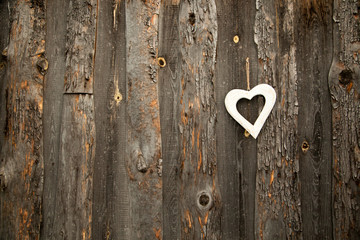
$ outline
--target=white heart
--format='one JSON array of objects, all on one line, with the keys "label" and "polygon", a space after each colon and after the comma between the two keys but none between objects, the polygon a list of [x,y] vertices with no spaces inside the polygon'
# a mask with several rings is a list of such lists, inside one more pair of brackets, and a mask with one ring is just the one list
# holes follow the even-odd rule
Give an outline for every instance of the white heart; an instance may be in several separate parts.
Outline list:
[{"label": "white heart", "polygon": [[[276,93],[274,89],[270,85],[266,84],[260,84],[255,87],[249,91],[238,89],[233,89],[226,95],[225,100],[225,105],[227,110],[232,117],[243,127],[256,139],[263,126],[273,107],[275,103],[276,97]],[[253,125],[242,116],[237,110],[236,105],[239,100],[243,98],[250,100],[256,95],[262,95],[265,99],[265,104],[262,111],[257,119]]]}]

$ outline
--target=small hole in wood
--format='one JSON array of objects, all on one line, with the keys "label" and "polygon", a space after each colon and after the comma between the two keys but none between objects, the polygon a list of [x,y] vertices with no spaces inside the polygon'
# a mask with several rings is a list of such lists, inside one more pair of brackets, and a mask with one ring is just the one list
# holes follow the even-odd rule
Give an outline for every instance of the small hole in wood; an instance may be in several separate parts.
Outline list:
[{"label": "small hole in wood", "polygon": [[158,65],[161,67],[165,67],[166,66],[166,62],[164,58],[163,57],[159,57],[158,60]]},{"label": "small hole in wood", "polygon": [[236,34],[233,38],[234,43],[238,43],[239,41],[239,36],[237,35]]},{"label": "small hole in wood", "polygon": [[194,25],[196,20],[195,14],[193,13],[189,13],[189,23],[192,25]]},{"label": "small hole in wood", "polygon": [[345,85],[349,84],[352,81],[353,77],[352,71],[350,69],[346,69],[342,71],[341,72],[339,75],[339,80],[340,84]]},{"label": "small hole in wood", "polygon": [[199,200],[200,205],[204,207],[208,205],[210,201],[210,197],[206,194],[204,193],[200,195]]},{"label": "small hole in wood", "polygon": [[304,140],[302,144],[302,151],[305,153],[309,150],[309,146],[310,147],[308,142],[305,140]]},{"label": "small hole in wood", "polygon": [[115,100],[118,104],[122,99],[122,95],[119,93],[117,93],[114,97]]}]

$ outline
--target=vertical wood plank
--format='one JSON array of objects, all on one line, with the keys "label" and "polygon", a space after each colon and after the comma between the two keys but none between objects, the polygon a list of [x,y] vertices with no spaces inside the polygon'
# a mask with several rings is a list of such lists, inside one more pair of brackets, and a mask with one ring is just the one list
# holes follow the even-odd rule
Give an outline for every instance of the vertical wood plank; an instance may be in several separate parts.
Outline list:
[{"label": "vertical wood plank", "polygon": [[258,148],[257,152],[258,166],[256,180],[256,192],[255,227],[256,239],[293,239],[302,238],[302,227],[299,182],[299,149],[297,144],[298,114],[297,78],[296,51],[294,21],[294,13],[295,9],[294,2],[288,1],[270,1],[256,0],[255,41],[258,47],[259,72],[258,77],[260,83],[267,83],[274,87],[277,93],[277,101],[258,138]]},{"label": "vertical wood plank", "polygon": [[54,239],[62,238],[63,239],[92,239],[92,232],[91,228],[92,220],[92,212],[93,168],[95,152],[95,132],[94,115],[93,96],[86,94],[65,94],[63,101],[62,122],[61,126],[60,147],[56,191],[54,227],[52,228]]},{"label": "vertical wood plank", "polygon": [[96,135],[96,150],[94,176],[94,181],[93,228],[93,239],[130,239],[130,219],[129,190],[128,186],[130,179],[127,173],[126,164],[126,148],[127,144],[126,125],[127,120],[126,113],[126,50],[125,27],[125,1],[116,1],[108,0],[99,2],[99,11],[97,35],[97,46],[94,88]]},{"label": "vertical wood plank", "polygon": [[164,58],[166,65],[159,69],[159,92],[161,128],[162,150],[163,205],[163,239],[181,239],[179,199],[180,190],[179,185],[180,167],[180,133],[179,129],[180,109],[177,104],[180,98],[181,88],[180,70],[181,66],[181,57],[179,48],[180,44],[179,31],[179,21],[180,1],[163,1],[161,5],[159,36],[159,51],[158,56]]},{"label": "vertical wood plank", "polygon": [[131,218],[130,223],[130,239],[162,239],[162,179],[158,172],[158,168],[161,161],[161,148],[160,119],[157,82],[158,78],[156,60],[156,55],[158,47],[158,19],[160,4],[159,0],[144,1],[138,0],[126,2],[126,51],[127,105],[126,109],[127,125],[127,145],[126,154],[128,178],[130,179],[129,186],[130,214]]},{"label": "vertical wood plank", "polygon": [[53,229],[56,224],[55,219],[58,168],[59,164],[60,138],[63,103],[64,78],[66,67],[66,57],[65,53],[66,39],[66,19],[69,1],[57,0],[47,2],[46,23],[46,56],[49,67],[45,76],[44,91],[44,104],[43,127],[45,145],[44,146],[44,182],[43,205],[42,211],[43,219],[41,233],[41,239],[54,239],[56,234]]},{"label": "vertical wood plank", "polygon": [[27,1],[14,1],[7,3],[11,21],[10,37],[8,47],[1,53],[6,60],[6,73],[2,87],[5,87],[5,122],[4,137],[1,141],[0,170],[2,190],[0,194],[1,213],[0,220],[0,239],[39,239],[40,233],[41,212],[43,183],[43,158],[42,149],[43,145],[42,132],[43,100],[43,81],[46,70],[41,67],[41,63],[44,59],[45,37],[45,5],[44,1],[31,2]]},{"label": "vertical wood plank", "polygon": [[332,148],[334,170],[333,175],[333,233],[335,239],[360,239],[360,233],[360,167],[359,163],[360,155],[360,99],[359,94],[360,90],[359,86],[360,70],[360,34],[359,30],[360,22],[359,17],[360,5],[359,1],[341,1],[335,0],[333,5],[334,9],[333,16],[334,23],[333,27],[334,35],[334,44],[332,64],[329,74],[329,87],[332,100],[333,147]]},{"label": "vertical wood plank", "polygon": [[94,65],[96,45],[96,31],[97,5],[98,0],[89,0],[85,1],[73,0],[69,0],[69,6],[67,16],[66,52],[66,62],[65,87],[64,91],[68,93],[93,93],[93,81]]},{"label": "vertical wood plank", "polygon": [[[250,0],[241,2],[235,1],[222,0],[216,1],[218,16],[218,46],[217,50],[215,90],[217,111],[218,112],[216,128],[217,142],[217,151],[220,191],[223,207],[221,216],[221,230],[223,239],[254,239],[255,184],[256,164],[256,142],[251,136],[246,138],[244,129],[229,115],[225,108],[224,101],[226,94],[233,89],[247,89],[246,59],[249,58],[250,67],[249,70],[249,81],[250,87],[254,87],[257,83],[257,63],[256,46],[253,40],[254,32],[253,28],[255,19],[255,2]],[[237,104],[241,113],[248,119],[256,119],[258,112],[257,102],[244,101]]]},{"label": "vertical wood plank", "polygon": [[298,133],[297,148],[301,150],[299,155],[300,169],[302,215],[303,225],[302,230],[304,239],[332,239],[332,224],[329,223],[332,216],[332,193],[331,189],[332,173],[331,146],[331,107],[330,95],[327,86],[328,78],[328,73],[331,65],[332,57],[332,1],[327,1],[320,2],[313,1],[299,2],[296,7],[296,19],[293,24],[296,29],[295,36],[297,48],[296,57],[298,84],[298,100],[299,104],[298,125]]},{"label": "vertical wood plank", "polygon": [[[170,115],[162,117],[162,134],[174,132],[172,136],[163,136],[164,144],[164,158],[163,162],[164,168],[172,172],[165,173],[167,179],[172,176],[175,180],[169,182],[175,186],[165,185],[170,191],[164,190],[164,198],[170,206],[174,208],[169,215],[165,215],[171,223],[177,223],[175,227],[167,230],[167,234],[174,233],[177,239],[216,239],[221,237],[220,228],[221,201],[218,187],[216,149],[216,136],[215,132],[216,114],[214,91],[215,62],[217,41],[217,26],[215,1],[182,1],[179,6],[166,6],[162,23],[163,29],[172,28],[170,32],[161,36],[161,53],[169,62],[162,71],[161,80],[162,87],[161,108],[162,114],[168,113]],[[172,1],[172,4],[177,5],[179,1]]]},{"label": "vertical wood plank", "polygon": [[[5,95],[6,91],[6,86],[8,81],[7,74],[7,57],[6,59],[7,51],[7,47],[9,42],[10,24],[10,12],[8,8],[9,4],[8,0],[0,2],[0,15],[2,16],[0,19],[0,32],[3,34],[0,34],[0,49],[1,53],[0,64],[0,129],[4,130],[6,125],[6,99]],[[0,130],[0,150],[5,143],[5,132]],[[1,181],[3,181],[2,179],[1,177]]]}]

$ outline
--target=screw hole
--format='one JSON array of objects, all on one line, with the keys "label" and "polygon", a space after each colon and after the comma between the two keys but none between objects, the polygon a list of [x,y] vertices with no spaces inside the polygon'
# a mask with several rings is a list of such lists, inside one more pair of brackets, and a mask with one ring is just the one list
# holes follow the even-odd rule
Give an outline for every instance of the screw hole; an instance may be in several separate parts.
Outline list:
[{"label": "screw hole", "polygon": [[308,142],[305,140],[306,141],[303,141],[302,146],[302,150],[305,154],[309,149],[309,147],[310,147]]},{"label": "screw hole", "polygon": [[236,34],[233,38],[234,43],[238,43],[239,41],[239,36],[237,35]]},{"label": "screw hole", "polygon": [[166,62],[164,58],[163,57],[159,57],[158,60],[158,65],[161,67],[165,67],[166,66]]}]

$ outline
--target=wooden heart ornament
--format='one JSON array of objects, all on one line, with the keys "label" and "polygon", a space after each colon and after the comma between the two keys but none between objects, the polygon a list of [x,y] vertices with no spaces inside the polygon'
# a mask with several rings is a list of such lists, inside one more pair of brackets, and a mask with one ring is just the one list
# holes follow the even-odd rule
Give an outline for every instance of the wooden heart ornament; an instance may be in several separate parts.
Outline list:
[{"label": "wooden heart ornament", "polygon": [[[238,89],[233,89],[226,95],[225,100],[225,105],[227,110],[232,117],[243,127],[256,139],[263,126],[273,107],[275,103],[276,97],[276,93],[274,89],[270,85],[266,84],[260,84],[255,87],[249,91]],[[258,95],[262,95],[265,99],[265,104],[259,116],[253,125],[242,116],[238,111],[236,106],[238,101],[244,98],[249,100]]]}]

